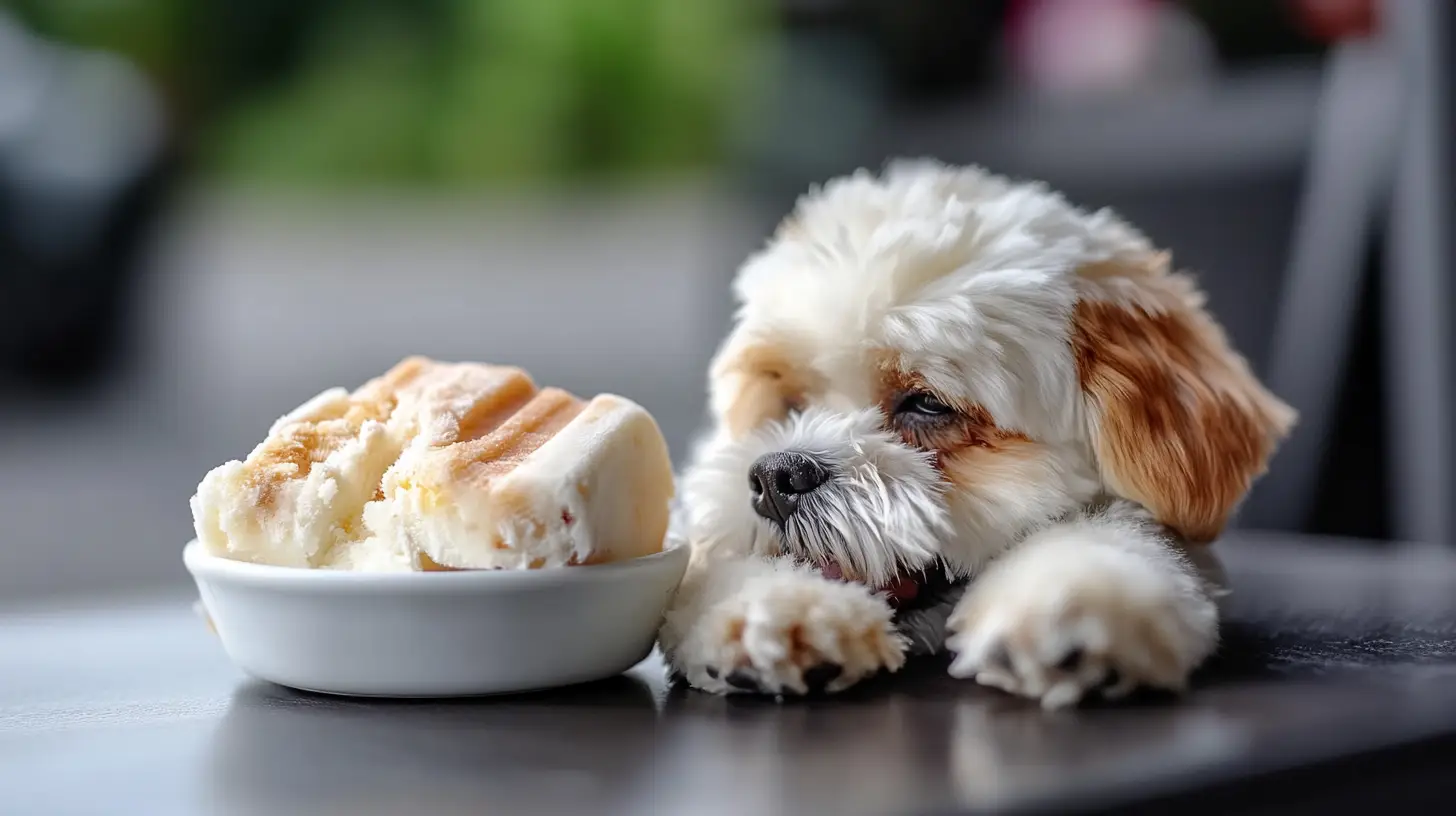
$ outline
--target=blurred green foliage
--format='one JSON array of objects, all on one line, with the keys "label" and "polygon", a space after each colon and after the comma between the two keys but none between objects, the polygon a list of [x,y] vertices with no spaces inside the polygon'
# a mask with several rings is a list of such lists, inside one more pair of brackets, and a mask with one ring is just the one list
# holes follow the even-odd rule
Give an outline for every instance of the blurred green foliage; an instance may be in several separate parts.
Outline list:
[{"label": "blurred green foliage", "polygon": [[722,159],[738,113],[755,90],[769,42],[766,5],[758,0],[0,0],[45,37],[125,54],[149,73],[167,95],[183,138],[204,171],[231,178],[292,184],[387,183],[458,185],[641,176],[703,167]]}]

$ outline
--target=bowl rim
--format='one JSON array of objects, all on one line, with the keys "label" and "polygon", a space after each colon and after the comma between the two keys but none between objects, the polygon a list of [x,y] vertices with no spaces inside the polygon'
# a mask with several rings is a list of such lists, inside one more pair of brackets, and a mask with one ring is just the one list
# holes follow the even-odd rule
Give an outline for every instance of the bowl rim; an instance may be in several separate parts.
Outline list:
[{"label": "bowl rim", "polygon": [[662,569],[685,569],[691,548],[687,543],[669,538],[662,550],[654,554],[603,564],[528,570],[489,570],[370,572],[306,568],[255,563],[231,559],[209,553],[197,539],[191,539],[183,548],[183,561],[188,572],[197,580],[221,580],[244,584],[326,590],[405,590],[418,592],[504,589],[589,582]]}]

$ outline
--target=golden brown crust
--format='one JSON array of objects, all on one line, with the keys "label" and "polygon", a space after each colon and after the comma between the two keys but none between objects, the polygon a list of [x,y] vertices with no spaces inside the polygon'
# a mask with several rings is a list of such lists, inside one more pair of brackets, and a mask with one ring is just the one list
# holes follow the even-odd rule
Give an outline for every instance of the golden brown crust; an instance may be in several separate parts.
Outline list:
[{"label": "golden brown crust", "polygon": [[461,416],[453,439],[442,443],[468,442],[486,437],[493,433],[530,404],[540,393],[529,377],[518,369],[508,369],[508,375],[494,392],[477,400],[475,404]]},{"label": "golden brown crust", "polygon": [[[458,422],[439,429],[427,429],[432,447],[444,447],[462,443],[456,450],[475,459],[488,455],[491,445],[509,448],[506,426],[514,419],[513,428],[531,424],[529,405],[539,393],[528,375],[518,368],[480,364],[443,364],[421,357],[409,357],[343,399],[278,424],[273,433],[251,454],[246,463],[249,487],[257,492],[256,507],[265,512],[272,509],[282,484],[307,478],[313,467],[361,435],[366,422],[388,423],[403,403],[414,414],[423,415],[427,409],[449,401],[462,401],[470,407],[458,417]],[[546,440],[535,437],[517,441],[532,450]],[[466,454],[465,447],[484,439],[494,440]],[[384,498],[382,485],[374,494],[375,501]],[[554,392],[548,401],[560,401],[562,392]],[[496,472],[509,466],[504,462],[496,465]]]},{"label": "golden brown crust", "polygon": [[[280,419],[244,464],[230,463],[214,491],[245,534],[261,540],[255,549],[266,550],[267,538],[303,518],[309,525],[309,565],[355,564],[347,552],[333,559],[329,548],[379,539],[371,552],[405,553],[415,567],[428,571],[495,564],[527,568],[597,562],[628,553],[638,537],[622,532],[630,518],[642,529],[653,527],[651,493],[663,488],[662,525],[664,529],[672,473],[660,432],[638,405],[605,395],[588,403],[559,388],[540,389],[518,368],[411,358],[351,393],[332,388]],[[643,539],[661,545],[662,533],[649,531]],[[434,554],[415,561],[422,546]],[[498,558],[497,550],[522,549]],[[612,504],[599,508],[590,497]]]},{"label": "golden brown crust", "polygon": [[367,383],[349,396],[345,402],[328,406],[322,413],[301,417],[283,424],[252,453],[245,464],[249,472],[248,486],[257,491],[257,506],[265,511],[275,504],[278,488],[288,481],[307,478],[315,463],[323,462],[332,454],[359,436],[368,421],[386,422],[397,405],[401,391],[419,379],[433,364],[421,357],[406,358],[385,374]]},{"label": "golden brown crust", "polygon": [[[551,439],[583,411],[587,403],[560,389],[548,388],[542,390],[483,435],[458,441],[452,451],[451,467],[454,477],[471,481],[477,488],[484,488],[488,482],[505,474]],[[498,418],[502,412],[491,412]]]}]

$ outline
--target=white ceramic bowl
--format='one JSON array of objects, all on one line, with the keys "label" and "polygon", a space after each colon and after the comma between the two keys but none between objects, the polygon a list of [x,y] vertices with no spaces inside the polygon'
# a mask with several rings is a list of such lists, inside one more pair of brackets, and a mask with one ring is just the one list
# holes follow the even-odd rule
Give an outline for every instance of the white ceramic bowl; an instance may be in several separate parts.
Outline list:
[{"label": "white ceramic bowl", "polygon": [[612,564],[533,571],[470,571],[418,573],[364,573],[301,569],[245,563],[210,555],[194,540],[184,550],[184,563],[195,580],[204,607],[229,657],[249,675],[293,688],[334,694],[388,697],[431,697],[494,694],[542,689],[607,678],[627,670],[650,654],[667,602],[685,573],[689,554],[687,546],[674,546],[654,555]]}]

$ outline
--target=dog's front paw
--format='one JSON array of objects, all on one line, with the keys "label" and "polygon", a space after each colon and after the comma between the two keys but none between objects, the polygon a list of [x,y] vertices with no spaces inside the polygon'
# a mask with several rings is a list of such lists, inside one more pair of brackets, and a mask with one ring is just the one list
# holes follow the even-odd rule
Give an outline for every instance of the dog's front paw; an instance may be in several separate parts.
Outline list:
[{"label": "dog's front paw", "polygon": [[1071,561],[1044,560],[1013,565],[1018,574],[1002,575],[971,592],[950,618],[947,647],[956,654],[950,674],[1040,701],[1046,709],[1073,705],[1095,691],[1111,700],[1141,687],[1181,692],[1192,670],[1209,654],[1217,639],[1216,605],[1188,577],[1169,572],[1130,553],[1091,547],[1085,552],[1064,553]]},{"label": "dog's front paw", "polygon": [[905,643],[893,628],[889,605],[860,585],[834,582],[793,572],[748,585],[738,593],[711,607],[695,626],[678,655],[679,669],[694,686],[708,691],[798,695],[821,691],[838,692],[883,670],[894,672],[904,664]]}]

